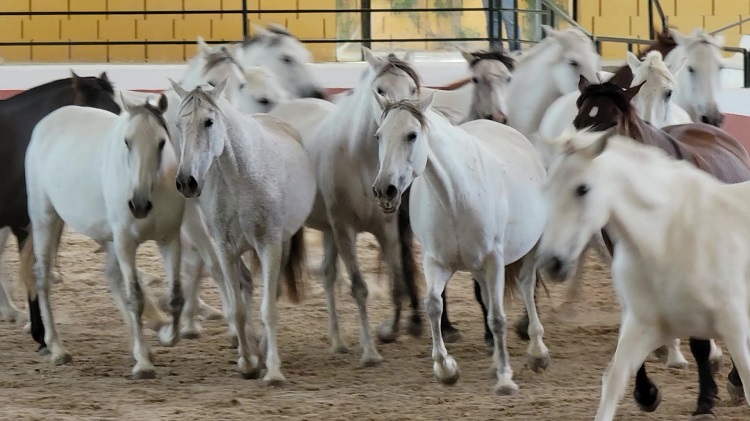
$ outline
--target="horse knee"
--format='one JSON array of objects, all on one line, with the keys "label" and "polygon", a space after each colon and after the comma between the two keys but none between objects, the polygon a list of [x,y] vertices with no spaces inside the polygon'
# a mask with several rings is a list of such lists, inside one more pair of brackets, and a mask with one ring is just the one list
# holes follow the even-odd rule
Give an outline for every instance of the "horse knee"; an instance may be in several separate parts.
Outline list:
[{"label": "horse knee", "polygon": [[441,317],[443,309],[443,302],[442,297],[431,292],[425,299],[425,310],[428,316],[432,320],[437,320]]},{"label": "horse knee", "polygon": [[496,335],[500,335],[506,328],[506,320],[505,316],[501,315],[494,315],[490,313],[488,316],[488,324],[492,332],[496,334]]}]

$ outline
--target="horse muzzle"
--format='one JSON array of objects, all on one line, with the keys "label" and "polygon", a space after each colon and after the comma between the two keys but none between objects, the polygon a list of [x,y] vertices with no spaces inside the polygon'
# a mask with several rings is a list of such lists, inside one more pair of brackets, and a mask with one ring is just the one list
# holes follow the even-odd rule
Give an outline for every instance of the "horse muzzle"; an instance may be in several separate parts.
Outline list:
[{"label": "horse muzzle", "polygon": [[400,196],[398,188],[392,184],[388,184],[385,188],[380,188],[373,185],[373,193],[376,199],[378,199],[378,203],[382,211],[387,214],[393,213],[398,210],[400,203]]},{"label": "horse muzzle", "polygon": [[723,123],[724,117],[723,113],[718,112],[712,113],[708,115],[702,115],[700,119],[703,123],[711,125],[716,127],[720,127]]},{"label": "horse muzzle", "polygon": [[176,179],[176,188],[184,197],[189,198],[194,198],[199,197],[201,193],[202,187],[192,175],[178,175]]},{"label": "horse muzzle", "polygon": [[136,219],[142,219],[147,217],[152,209],[153,209],[153,205],[151,201],[147,199],[135,197],[128,201],[128,205],[131,212]]},{"label": "horse muzzle", "polygon": [[545,254],[539,257],[539,267],[547,271],[553,280],[559,282],[564,282],[568,277],[570,270],[570,262],[566,263],[564,259],[555,255]]}]

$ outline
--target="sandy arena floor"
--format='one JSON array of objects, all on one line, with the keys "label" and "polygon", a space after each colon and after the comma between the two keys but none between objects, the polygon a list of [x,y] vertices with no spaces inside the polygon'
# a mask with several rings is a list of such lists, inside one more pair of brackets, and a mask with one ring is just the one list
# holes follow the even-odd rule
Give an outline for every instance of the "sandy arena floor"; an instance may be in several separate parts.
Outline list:
[{"label": "sandy arena floor", "polygon": [[[491,392],[495,381],[489,377],[490,360],[483,341],[479,307],[474,300],[471,279],[462,273],[451,281],[448,292],[451,317],[464,334],[463,341],[447,346],[461,368],[461,378],[455,386],[444,387],[433,378],[429,329],[421,340],[403,336],[397,343],[378,346],[386,361],[378,368],[359,367],[358,322],[352,298],[340,288],[339,306],[345,338],[353,348],[348,355],[329,355],[326,335],[327,319],[320,279],[314,274],[310,279],[306,302],[298,306],[281,303],[280,348],[287,385],[281,389],[265,388],[260,380],[242,380],[236,372],[236,352],[230,345],[223,321],[205,321],[203,336],[198,340],[183,340],[174,348],[160,347],[152,330],[147,332],[155,357],[158,380],[131,381],[130,336],[107,290],[107,283],[102,275],[103,254],[95,254],[96,244],[80,236],[66,232],[59,255],[64,284],[55,285],[52,300],[60,334],[73,358],[73,363],[58,368],[34,352],[35,345],[21,327],[0,321],[0,420],[200,419],[307,420],[452,420],[466,417],[473,420],[592,420],[599,400],[601,375],[615,348],[620,309],[613,295],[608,270],[591,257],[586,272],[586,292],[574,315],[565,317],[552,310],[560,303],[561,285],[550,285],[552,300],[540,295],[540,309],[552,362],[547,372],[538,375],[525,367],[525,344],[512,335],[509,340],[515,379],[521,390],[517,397],[498,397]],[[619,409],[618,420],[688,420],[696,399],[697,375],[686,342],[682,350],[692,365],[686,370],[671,370],[652,358],[648,367],[656,383],[662,387],[662,406],[653,414],[639,413],[628,392]],[[359,257],[372,285],[370,311],[373,328],[391,313],[384,276],[378,280],[376,245],[365,237],[360,240]],[[750,407],[730,407],[725,387],[730,359],[725,352],[725,367],[717,378],[722,400],[715,411],[721,420],[750,420]],[[161,278],[161,261],[152,244],[145,245],[139,253],[140,268]],[[17,266],[15,244],[9,244],[3,259],[4,273],[15,277]],[[319,264],[320,248],[317,233],[308,236],[311,266]],[[203,296],[210,304],[220,307],[214,283],[206,279]],[[512,322],[518,317],[521,301],[508,311]],[[15,303],[23,303],[18,289],[14,294]],[[165,283],[159,282],[151,288],[162,291]]]}]

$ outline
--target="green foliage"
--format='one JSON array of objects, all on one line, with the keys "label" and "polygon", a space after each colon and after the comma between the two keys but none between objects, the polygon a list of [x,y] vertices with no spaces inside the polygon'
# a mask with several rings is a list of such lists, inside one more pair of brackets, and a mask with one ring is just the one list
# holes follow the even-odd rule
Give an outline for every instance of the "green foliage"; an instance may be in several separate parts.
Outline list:
[{"label": "green foliage", "polygon": [[390,0],[391,2],[391,8],[394,9],[410,9],[415,7],[417,3],[417,0]]}]

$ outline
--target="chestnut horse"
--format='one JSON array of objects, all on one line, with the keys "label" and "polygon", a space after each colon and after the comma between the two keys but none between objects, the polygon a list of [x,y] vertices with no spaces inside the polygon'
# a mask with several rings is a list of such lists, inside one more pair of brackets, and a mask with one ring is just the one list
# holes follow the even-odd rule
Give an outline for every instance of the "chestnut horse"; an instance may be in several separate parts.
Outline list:
[{"label": "chestnut horse", "polygon": [[[590,84],[582,79],[579,85],[581,94],[577,102],[578,114],[573,122],[576,129],[589,128],[596,131],[602,131],[615,127],[616,132],[648,145],[657,146],[676,158],[687,161],[727,183],[738,183],[750,180],[750,156],[740,143],[730,135],[717,127],[702,123],[693,123],[668,126],[660,130],[640,118],[631,102],[642,85],[624,89],[614,83]],[[699,376],[699,397],[695,415],[712,414],[712,408],[718,391],[712,375],[710,360],[711,344],[709,340],[690,338],[691,351],[696,360]],[[646,374],[645,365],[641,365],[636,376],[634,399],[644,411],[654,411],[659,403],[659,391]],[[737,371],[733,366],[727,387],[733,397],[744,390]],[[603,232],[611,254],[614,249],[607,235]]]}]

